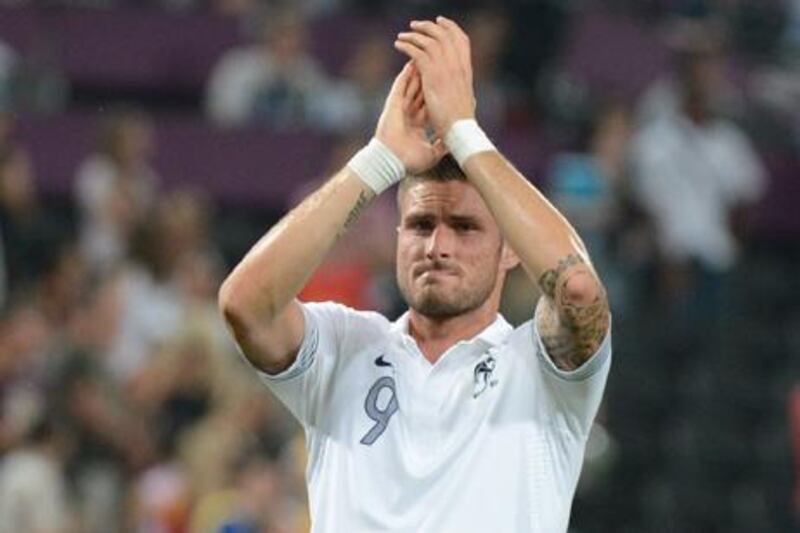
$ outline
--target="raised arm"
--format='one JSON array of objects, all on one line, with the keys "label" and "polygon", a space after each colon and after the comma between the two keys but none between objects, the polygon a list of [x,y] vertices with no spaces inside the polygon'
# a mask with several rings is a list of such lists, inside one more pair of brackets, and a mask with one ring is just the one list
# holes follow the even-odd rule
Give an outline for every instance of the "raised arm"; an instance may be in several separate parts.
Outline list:
[{"label": "raised arm", "polygon": [[269,373],[277,373],[289,367],[295,359],[304,335],[304,319],[301,307],[296,297],[338,238],[355,220],[376,194],[375,181],[367,174],[377,169],[380,177],[398,180],[408,171],[419,172],[435,164],[444,152],[442,143],[429,144],[424,132],[425,118],[418,71],[408,63],[397,77],[391,89],[375,133],[382,155],[391,159],[390,164],[383,160],[375,161],[375,142],[366,148],[344,168],[282,219],[260,239],[226,279],[219,292],[219,306],[228,326],[245,355],[253,365]]},{"label": "raised arm", "polygon": [[413,21],[410,32],[399,33],[395,46],[414,61],[421,74],[424,96],[431,124],[457,159],[468,179],[479,191],[495,217],[504,236],[518,256],[527,273],[539,286],[543,294],[538,316],[538,329],[550,356],[559,368],[569,370],[579,367],[598,349],[608,329],[610,316],[606,292],[590,262],[586,249],[574,229],[552,204],[491,145],[475,123],[475,102],[473,90],[469,39],[453,21],[439,16],[436,21]]}]

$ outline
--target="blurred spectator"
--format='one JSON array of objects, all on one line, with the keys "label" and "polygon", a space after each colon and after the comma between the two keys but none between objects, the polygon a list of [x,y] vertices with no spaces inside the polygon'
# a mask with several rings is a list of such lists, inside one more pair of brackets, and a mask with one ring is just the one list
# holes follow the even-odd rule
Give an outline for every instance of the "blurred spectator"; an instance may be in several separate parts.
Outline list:
[{"label": "blurred spectator", "polygon": [[786,24],[781,36],[780,47],[775,54],[753,64],[753,68],[748,78],[750,95],[760,107],[751,115],[759,129],[760,140],[771,149],[787,148],[795,153],[800,155],[800,0],[789,1]]},{"label": "blurred spectator", "polygon": [[38,309],[27,300],[19,299],[11,302],[0,317],[0,454],[19,444],[23,436],[27,434],[35,420],[45,411],[44,374],[46,370],[46,356],[53,342],[54,332]]},{"label": "blurred spectator", "polygon": [[60,56],[54,41],[50,39],[39,39],[34,42],[32,46],[27,49],[25,54],[14,62],[11,80],[10,104],[16,112],[31,114],[51,114],[62,111],[67,105],[70,95],[70,83],[59,63]]},{"label": "blurred spectator", "polygon": [[375,34],[369,36],[361,41],[345,67],[342,79],[336,81],[317,99],[312,102],[315,119],[323,128],[344,133],[355,133],[374,128],[374,120],[381,112],[392,74],[392,53],[391,45],[384,36]]},{"label": "blurred spectator", "polygon": [[687,91],[702,92],[707,100],[706,104],[711,113],[717,116],[735,117],[741,114],[742,98],[737,89],[728,78],[725,52],[726,36],[723,27],[718,21],[686,18],[677,18],[668,22],[665,32],[666,45],[672,55],[673,70],[662,75],[647,89],[640,101],[637,120],[642,124],[646,124],[654,120],[682,113]]},{"label": "blurred spectator", "polygon": [[6,111],[12,108],[14,87],[13,86],[14,80],[13,78],[18,59],[15,52],[4,42],[0,41],[0,109]]},{"label": "blurred spectator", "polygon": [[210,118],[219,125],[236,126],[248,123],[262,123],[279,129],[290,129],[307,125],[311,119],[313,105],[327,90],[328,81],[322,69],[308,51],[308,33],[307,22],[299,12],[287,9],[270,15],[263,29],[262,42],[257,45],[230,50],[221,58],[213,70],[207,86],[206,109]]},{"label": "blurred spectator", "polygon": [[175,282],[179,263],[186,251],[183,247],[192,241],[192,230],[186,232],[187,242],[173,241],[175,228],[181,226],[182,216],[173,217],[170,211],[174,203],[174,196],[170,195],[160,199],[157,205],[136,229],[131,239],[131,260],[122,271],[122,307],[119,331],[113,342],[108,362],[110,368],[117,380],[130,386],[139,378],[157,348],[161,347],[180,326],[184,308],[180,290]]},{"label": "blurred spectator", "polygon": [[156,532],[161,533],[180,533],[188,530],[188,517],[191,491],[181,466],[176,462],[171,460],[172,456],[166,456],[165,461],[148,468],[138,479],[134,487],[134,503],[133,531],[144,533]]},{"label": "blurred spectator", "polygon": [[82,297],[86,288],[88,274],[85,262],[76,245],[68,240],[53,246],[49,249],[48,260],[40,276],[36,295],[36,304],[53,328],[63,328]]},{"label": "blurred spectator", "polygon": [[642,128],[634,142],[635,187],[639,201],[654,223],[658,247],[662,255],[661,281],[665,296],[674,303],[682,302],[694,313],[715,310],[719,304],[721,275],[732,268],[738,256],[739,244],[735,230],[745,227],[741,220],[745,208],[760,199],[766,187],[764,168],[746,135],[733,123],[720,118],[717,108],[717,72],[708,64],[701,60],[680,79],[677,93],[680,105],[676,112],[663,114]]},{"label": "blurred spectator", "polygon": [[510,95],[501,70],[508,40],[510,23],[504,12],[496,8],[484,8],[470,13],[466,18],[464,31],[470,36],[475,97],[480,104],[477,109],[478,119],[484,127],[494,129],[504,125]]},{"label": "blurred spectator", "polygon": [[55,245],[57,232],[48,219],[46,211],[41,208],[36,193],[33,169],[29,155],[22,147],[0,142],[0,248],[2,248],[5,273],[3,281],[11,293],[31,290],[34,283],[42,273]]},{"label": "blurred spectator", "polygon": [[129,385],[134,385],[156,350],[167,342],[171,336],[180,331],[191,302],[199,300],[208,304],[215,289],[213,255],[209,248],[205,209],[197,197],[182,191],[176,191],[162,198],[135,232],[132,239],[132,260],[122,272],[122,327],[112,346],[109,364],[116,378]]},{"label": "blurred spectator", "polygon": [[105,272],[117,265],[126,255],[133,230],[153,204],[158,178],[150,163],[150,159],[153,154],[153,132],[149,117],[140,112],[130,109],[123,109],[109,113],[101,125],[100,140],[97,152],[85,159],[76,173],[74,193],[81,217],[80,235],[82,248],[92,271]]},{"label": "blurred spectator", "polygon": [[637,270],[649,257],[647,230],[642,217],[634,208],[629,172],[630,141],[632,136],[632,121],[629,111],[619,103],[599,107],[579,134],[578,151],[557,155],[552,165],[549,187],[549,197],[578,230],[592,256],[595,266],[602,274],[616,311],[622,310],[628,302],[629,295],[634,289],[630,270]]},{"label": "blurred spectator", "polygon": [[630,119],[625,108],[615,107],[601,111],[579,141],[579,151],[574,153],[564,153],[557,156],[554,160],[550,182],[550,198],[578,230],[595,258],[599,255],[608,255],[608,239],[618,221],[620,196],[625,186],[628,143],[631,135]]},{"label": "blurred spectator", "polygon": [[87,532],[108,531],[108,524],[121,524],[124,487],[128,472],[144,465],[152,452],[152,441],[143,419],[134,411],[130,401],[107,370],[106,359],[111,341],[119,326],[120,287],[118,279],[112,277],[100,280],[84,292],[80,302],[76,304],[61,344],[62,353],[54,381],[56,412],[75,442],[74,450],[67,458],[67,469],[73,489],[80,530]]},{"label": "blurred spectator", "polygon": [[299,533],[306,530],[304,521],[299,517],[291,502],[287,501],[283,475],[276,464],[267,460],[258,452],[245,451],[237,461],[234,471],[232,487],[211,494],[199,502],[192,526],[192,531],[224,531],[251,532],[266,531],[280,533]]},{"label": "blurred spectator", "polygon": [[5,533],[29,532],[34,533],[68,533],[75,530],[72,521],[66,484],[62,469],[61,460],[68,444],[62,434],[58,432],[53,419],[48,416],[42,416],[38,422],[32,427],[24,445],[3,457],[0,463],[0,532]]}]

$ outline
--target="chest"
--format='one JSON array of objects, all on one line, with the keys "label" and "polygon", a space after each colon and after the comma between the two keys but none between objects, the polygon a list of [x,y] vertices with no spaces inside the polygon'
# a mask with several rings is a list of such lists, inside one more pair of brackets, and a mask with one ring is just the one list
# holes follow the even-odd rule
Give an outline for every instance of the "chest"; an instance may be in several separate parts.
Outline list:
[{"label": "chest", "polygon": [[459,344],[449,350],[433,366],[413,347],[387,344],[355,355],[350,366],[343,373],[345,378],[331,395],[331,400],[340,416],[340,439],[360,453],[372,453],[369,449],[402,449],[418,455],[428,457],[460,445],[466,438],[476,433],[494,407],[501,392],[507,370],[501,350],[478,344]]}]

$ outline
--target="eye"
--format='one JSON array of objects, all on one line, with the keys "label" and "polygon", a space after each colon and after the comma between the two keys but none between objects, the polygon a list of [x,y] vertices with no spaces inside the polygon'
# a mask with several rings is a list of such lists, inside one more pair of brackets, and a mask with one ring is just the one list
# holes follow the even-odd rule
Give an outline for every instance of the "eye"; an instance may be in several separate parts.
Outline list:
[{"label": "eye", "polygon": [[431,219],[421,218],[407,220],[406,227],[416,233],[421,233],[423,234],[432,232],[434,228],[434,223]]},{"label": "eye", "polygon": [[454,230],[460,233],[464,233],[472,231],[478,229],[477,225],[472,222],[466,221],[459,221],[453,224]]}]

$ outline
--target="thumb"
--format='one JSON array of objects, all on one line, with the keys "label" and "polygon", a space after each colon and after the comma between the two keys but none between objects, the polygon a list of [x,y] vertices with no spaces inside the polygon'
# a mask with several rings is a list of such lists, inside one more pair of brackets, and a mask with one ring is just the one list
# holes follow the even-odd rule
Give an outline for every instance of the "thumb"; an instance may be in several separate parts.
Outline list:
[{"label": "thumb", "polygon": [[395,105],[401,103],[411,76],[412,69],[410,60],[404,66],[393,82],[388,95],[386,103],[387,105],[391,104]]},{"label": "thumb", "polygon": [[438,163],[448,152],[448,150],[444,142],[441,138],[437,138],[433,143],[431,147],[433,152],[434,160],[434,164]]}]

